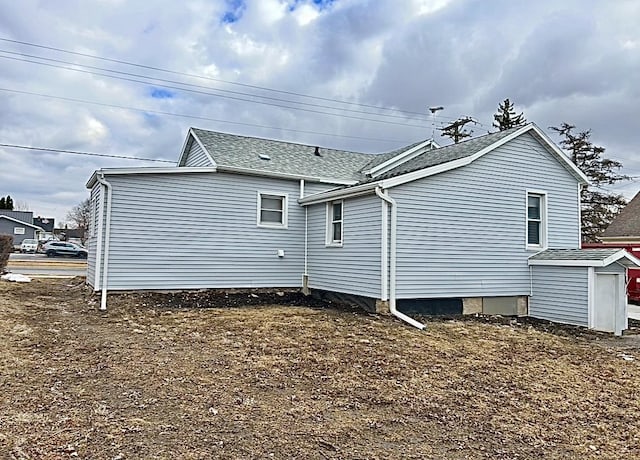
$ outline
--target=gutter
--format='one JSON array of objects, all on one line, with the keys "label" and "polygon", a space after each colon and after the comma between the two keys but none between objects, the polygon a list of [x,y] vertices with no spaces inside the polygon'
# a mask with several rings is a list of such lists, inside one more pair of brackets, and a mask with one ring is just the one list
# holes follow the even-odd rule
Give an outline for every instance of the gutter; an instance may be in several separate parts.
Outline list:
[{"label": "gutter", "polygon": [[[375,187],[375,194],[390,205],[391,211],[391,217],[390,246],[389,250],[390,254],[389,295],[389,308],[392,315],[409,324],[421,330],[426,329],[425,325],[406,315],[398,311],[396,307],[396,294],[397,250],[397,204],[395,200],[389,196],[388,191],[384,191],[379,187]],[[386,240],[387,234],[382,234],[383,240]],[[383,282],[387,282],[386,278]]]},{"label": "gutter", "polygon": [[[106,209],[106,215],[104,233],[104,258],[102,270],[101,299],[100,310],[106,311],[107,301],[107,290],[109,253],[110,235],[111,210],[112,204],[112,187],[110,183],[104,179],[104,173],[100,172],[96,177],[97,181],[106,187],[107,192]],[[99,270],[97,266],[95,270]]]}]

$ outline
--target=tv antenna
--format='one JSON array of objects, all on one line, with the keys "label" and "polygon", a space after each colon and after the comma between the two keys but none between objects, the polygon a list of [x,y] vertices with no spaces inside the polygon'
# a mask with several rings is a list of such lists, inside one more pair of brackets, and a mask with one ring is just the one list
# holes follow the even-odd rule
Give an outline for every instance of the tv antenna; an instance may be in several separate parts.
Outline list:
[{"label": "tv antenna", "polygon": [[432,115],[432,135],[431,139],[432,143],[431,144],[431,148],[433,148],[433,144],[435,141],[435,123],[436,113],[439,111],[444,110],[444,106],[432,106],[428,108]]}]

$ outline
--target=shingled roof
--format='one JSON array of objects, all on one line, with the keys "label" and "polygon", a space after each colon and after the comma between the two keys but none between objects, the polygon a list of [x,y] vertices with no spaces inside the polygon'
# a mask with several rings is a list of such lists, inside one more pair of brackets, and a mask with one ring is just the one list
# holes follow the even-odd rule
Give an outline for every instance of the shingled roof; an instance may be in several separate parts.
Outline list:
[{"label": "shingled roof", "polygon": [[597,267],[604,267],[616,262],[628,267],[636,267],[640,266],[640,261],[634,256],[623,249],[617,248],[599,248],[595,249],[548,249],[531,256],[528,260],[528,265],[541,265]]},{"label": "shingled roof", "polygon": [[371,154],[323,148],[318,149],[319,156],[315,154],[316,147],[312,146],[268,139],[235,135],[192,128],[193,132],[210,154],[218,166],[224,166],[276,173],[359,181],[362,177],[361,170],[373,159]]},{"label": "shingled roof", "polygon": [[520,126],[506,130],[484,135],[454,144],[430,150],[418,156],[375,178],[376,180],[388,178],[430,167],[471,156],[479,152],[483,149],[506,137],[521,128]]},{"label": "shingled roof", "polygon": [[640,191],[622,210],[614,219],[608,227],[603,233],[604,238],[636,237],[640,237]]}]

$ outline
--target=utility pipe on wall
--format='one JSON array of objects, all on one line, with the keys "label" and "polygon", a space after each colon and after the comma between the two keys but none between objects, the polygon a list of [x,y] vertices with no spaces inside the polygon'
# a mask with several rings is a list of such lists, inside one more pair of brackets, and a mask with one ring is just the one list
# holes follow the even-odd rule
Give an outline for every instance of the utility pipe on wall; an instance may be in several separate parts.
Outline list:
[{"label": "utility pipe on wall", "polygon": [[[388,192],[384,191],[379,187],[375,187],[375,194],[390,205],[391,210],[390,231],[390,242],[389,247],[390,256],[389,293],[389,308],[391,314],[413,326],[421,330],[425,329],[425,325],[406,315],[398,311],[396,307],[396,276],[397,254],[397,204],[395,200],[388,195]],[[385,233],[383,239],[387,238]]]},{"label": "utility pipe on wall", "polygon": [[104,236],[105,241],[104,245],[103,270],[102,268],[101,299],[100,310],[106,310],[107,302],[107,292],[108,270],[109,253],[110,233],[111,208],[112,204],[112,186],[104,177],[104,173],[100,172],[96,178],[98,182],[105,186],[107,190],[106,207],[106,214]]}]

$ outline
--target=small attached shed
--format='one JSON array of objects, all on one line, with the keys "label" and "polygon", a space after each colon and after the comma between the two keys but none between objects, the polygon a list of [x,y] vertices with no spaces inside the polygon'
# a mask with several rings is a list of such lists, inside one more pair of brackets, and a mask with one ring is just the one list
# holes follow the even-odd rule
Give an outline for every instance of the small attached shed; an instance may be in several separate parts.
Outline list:
[{"label": "small attached shed", "polygon": [[531,294],[529,300],[529,316],[556,322],[581,326],[600,331],[609,332],[621,335],[623,330],[628,329],[627,314],[626,280],[627,268],[640,266],[640,260],[622,249],[552,249],[543,251],[530,257],[528,261],[531,273]]}]

